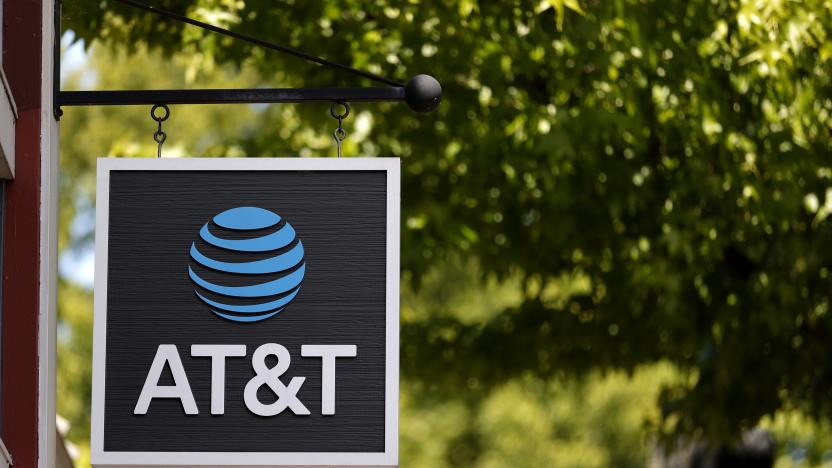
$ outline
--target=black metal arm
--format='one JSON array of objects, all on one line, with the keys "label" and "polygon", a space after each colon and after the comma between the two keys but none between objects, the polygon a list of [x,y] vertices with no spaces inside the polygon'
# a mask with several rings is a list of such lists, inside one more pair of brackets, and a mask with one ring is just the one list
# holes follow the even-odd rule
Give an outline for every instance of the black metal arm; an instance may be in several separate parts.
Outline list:
[{"label": "black metal arm", "polygon": [[364,71],[323,59],[295,49],[283,46],[218,27],[132,0],[115,0],[124,4],[160,15],[166,18],[190,24],[211,31],[284,53],[389,85],[391,87],[346,88],[206,89],[162,90],[65,91],[60,91],[60,1],[55,2],[55,14],[54,81],[53,105],[55,118],[60,119],[62,106],[122,105],[190,104],[261,103],[343,102],[405,101],[411,109],[417,112],[429,112],[436,108],[441,100],[442,90],[438,80],[428,75],[417,75],[404,84]]}]

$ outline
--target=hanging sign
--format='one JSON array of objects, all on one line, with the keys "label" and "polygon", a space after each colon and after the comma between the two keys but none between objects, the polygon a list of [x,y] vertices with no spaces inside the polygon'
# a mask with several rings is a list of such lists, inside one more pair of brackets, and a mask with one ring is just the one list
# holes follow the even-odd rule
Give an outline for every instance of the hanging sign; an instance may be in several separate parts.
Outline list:
[{"label": "hanging sign", "polygon": [[398,464],[399,160],[390,158],[312,159],[300,158],[272,159],[98,159],[91,462],[97,466],[153,465],[360,466],[394,466]]}]

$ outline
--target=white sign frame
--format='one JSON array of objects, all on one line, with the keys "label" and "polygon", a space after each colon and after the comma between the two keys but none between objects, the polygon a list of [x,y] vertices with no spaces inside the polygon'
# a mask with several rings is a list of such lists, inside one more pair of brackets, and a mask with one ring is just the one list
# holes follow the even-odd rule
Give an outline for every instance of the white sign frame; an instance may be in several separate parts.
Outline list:
[{"label": "white sign frame", "polygon": [[[93,376],[91,427],[91,464],[97,468],[122,467],[224,466],[275,467],[353,466],[382,467],[398,466],[399,345],[400,217],[400,160],[396,158],[199,158],[142,159],[98,158],[97,167],[94,303]],[[387,175],[386,324],[385,407],[385,452],[117,452],[104,450],[104,417],[107,305],[107,279],[109,228],[109,200],[110,172],[119,170],[165,171],[385,171]]]}]

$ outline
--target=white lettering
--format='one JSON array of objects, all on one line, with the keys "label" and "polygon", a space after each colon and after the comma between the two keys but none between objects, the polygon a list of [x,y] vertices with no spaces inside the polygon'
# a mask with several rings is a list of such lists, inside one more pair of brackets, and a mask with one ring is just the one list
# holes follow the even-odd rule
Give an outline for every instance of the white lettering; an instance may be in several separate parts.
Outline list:
[{"label": "white lettering", "polygon": [[300,354],[304,357],[318,357],[322,358],[322,369],[321,373],[322,381],[322,393],[321,402],[323,415],[335,415],[335,380],[336,358],[341,357],[357,357],[357,347],[354,345],[302,345]]},{"label": "white lettering", "polygon": [[[244,401],[248,409],[259,416],[273,416],[279,414],[288,407],[295,415],[310,415],[309,411],[296,396],[306,377],[293,377],[288,385],[284,385],[279,378],[289,367],[291,358],[289,352],[284,346],[273,343],[268,343],[256,348],[252,358],[252,366],[256,374],[246,385],[244,391]],[[258,389],[265,384],[276,394],[277,398],[273,403],[267,404],[261,403],[257,396]],[[264,359],[270,355],[277,356],[277,362],[274,367],[268,368]]]},{"label": "white lettering", "polygon": [[[258,416],[276,416],[288,408],[296,415],[309,415],[310,411],[297,397],[306,377],[292,377],[286,385],[280,378],[290,367],[291,355],[285,347],[276,343],[267,343],[258,347],[252,355],[252,364],[255,374],[247,383],[244,389],[244,403],[249,410]],[[197,415],[198,409],[176,345],[165,344],[158,347],[134,410],[134,414],[142,415],[147,413],[153,398],[178,398],[186,415]],[[335,415],[336,389],[336,358],[355,358],[357,354],[357,345],[301,345],[302,358],[321,358],[321,415]],[[191,357],[211,357],[211,402],[210,409],[212,415],[223,415],[225,411],[226,362],[228,358],[246,356],[246,345],[196,344],[191,346]],[[272,391],[277,399],[267,404],[260,401],[257,391],[265,385]],[[159,381],[166,364],[170,367],[174,384],[162,386]],[[276,363],[270,368],[265,362],[268,356],[277,357]]]},{"label": "white lettering", "polygon": [[231,357],[244,357],[246,354],[246,345],[192,345],[191,350],[191,356],[196,357],[211,357],[211,415],[220,415],[224,414],[225,389],[225,366],[226,358]]},{"label": "white lettering", "polygon": [[[186,414],[191,415],[197,415],[198,411],[186,374],[176,347],[176,345],[159,345],[133,414],[146,414],[153,398],[179,398]],[[163,386],[157,385],[166,362],[170,366],[174,382],[174,386]]]}]

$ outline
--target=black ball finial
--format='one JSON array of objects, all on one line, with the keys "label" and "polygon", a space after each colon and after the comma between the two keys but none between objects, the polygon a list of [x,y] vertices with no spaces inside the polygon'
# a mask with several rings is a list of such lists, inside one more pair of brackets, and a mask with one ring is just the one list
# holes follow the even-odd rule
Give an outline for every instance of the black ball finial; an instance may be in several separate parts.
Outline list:
[{"label": "black ball finial", "polygon": [[414,111],[424,113],[432,111],[438,106],[441,100],[442,90],[440,83],[434,77],[424,74],[419,74],[410,79],[405,86],[405,99],[409,107]]}]

